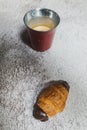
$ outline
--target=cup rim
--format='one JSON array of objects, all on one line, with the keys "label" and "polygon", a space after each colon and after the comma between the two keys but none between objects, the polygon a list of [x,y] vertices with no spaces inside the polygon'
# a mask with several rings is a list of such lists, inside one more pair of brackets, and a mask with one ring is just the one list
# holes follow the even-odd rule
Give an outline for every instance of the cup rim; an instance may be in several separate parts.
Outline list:
[{"label": "cup rim", "polygon": [[[27,28],[31,30],[37,32],[41,32],[39,33],[44,32],[49,32],[53,30],[58,26],[60,22],[60,18],[59,14],[57,14],[54,10],[46,8],[36,8],[32,9],[26,12],[23,18],[24,23]],[[28,16],[26,15],[33,11],[35,10],[39,11],[42,10],[46,10],[50,11],[55,14],[58,18],[59,21],[58,22],[55,26],[55,27],[49,30],[45,31],[38,31],[33,29],[29,27],[25,21],[25,18]]]}]

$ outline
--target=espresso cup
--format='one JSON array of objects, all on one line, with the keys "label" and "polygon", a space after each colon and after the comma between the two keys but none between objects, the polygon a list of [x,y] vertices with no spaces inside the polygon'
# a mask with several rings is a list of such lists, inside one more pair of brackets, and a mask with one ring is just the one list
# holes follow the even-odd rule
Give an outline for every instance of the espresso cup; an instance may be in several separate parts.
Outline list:
[{"label": "espresso cup", "polygon": [[51,47],[55,32],[56,28],[58,25],[60,21],[60,18],[58,14],[54,11],[49,9],[43,8],[37,8],[32,10],[31,10],[25,14],[24,19],[24,23],[26,26],[28,30],[29,37],[31,44],[32,48],[37,51],[45,51],[49,49]]}]

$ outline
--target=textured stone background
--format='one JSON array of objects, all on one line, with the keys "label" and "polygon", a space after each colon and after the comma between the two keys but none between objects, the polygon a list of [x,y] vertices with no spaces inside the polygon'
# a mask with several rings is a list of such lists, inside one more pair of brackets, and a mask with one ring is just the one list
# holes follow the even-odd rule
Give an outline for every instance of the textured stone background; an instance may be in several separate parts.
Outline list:
[{"label": "textured stone background", "polygon": [[[0,130],[87,130],[87,0],[49,0],[51,1],[43,0],[20,0],[22,1],[16,0],[0,0]],[[55,37],[53,43],[52,47],[47,51],[42,53],[34,51],[30,47],[26,45],[27,43],[26,39],[27,33],[26,35],[25,27],[23,21],[23,17],[26,11],[38,7],[46,7],[54,10],[60,15],[61,21],[59,26],[57,29]],[[71,87],[68,100],[64,111],[48,121],[43,123],[34,119],[32,115],[33,105],[37,96],[39,92],[43,87],[42,83],[52,80],[58,80],[61,79],[68,81]]]}]

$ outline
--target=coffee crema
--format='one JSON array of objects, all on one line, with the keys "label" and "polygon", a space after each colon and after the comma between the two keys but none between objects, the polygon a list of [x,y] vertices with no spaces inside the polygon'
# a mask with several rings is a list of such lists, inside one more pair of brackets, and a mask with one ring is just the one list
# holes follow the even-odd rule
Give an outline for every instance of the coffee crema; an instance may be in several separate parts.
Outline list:
[{"label": "coffee crema", "polygon": [[46,31],[50,30],[50,28],[44,25],[41,25],[31,28],[38,31]]},{"label": "coffee crema", "polygon": [[54,22],[51,18],[45,17],[35,17],[37,18],[32,18],[27,25],[28,25],[28,27],[34,30],[39,31],[44,31],[42,32],[47,31],[48,31],[54,28],[56,25],[55,20]]}]

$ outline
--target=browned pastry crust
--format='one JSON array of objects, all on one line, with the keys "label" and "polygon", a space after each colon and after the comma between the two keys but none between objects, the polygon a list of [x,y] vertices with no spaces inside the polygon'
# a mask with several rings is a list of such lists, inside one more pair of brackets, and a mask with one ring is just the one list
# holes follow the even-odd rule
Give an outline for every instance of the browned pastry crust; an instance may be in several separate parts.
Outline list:
[{"label": "browned pastry crust", "polygon": [[[43,111],[46,115],[48,118],[49,118],[53,116],[62,111],[63,111],[63,110],[65,106],[69,91],[69,86],[67,82],[65,81],[59,80],[61,81],[59,81],[52,83],[41,92],[37,100],[36,104],[38,107],[39,109],[40,107],[40,111]],[[38,112],[36,109],[34,112],[36,111]],[[39,113],[38,116],[39,118]]]}]

